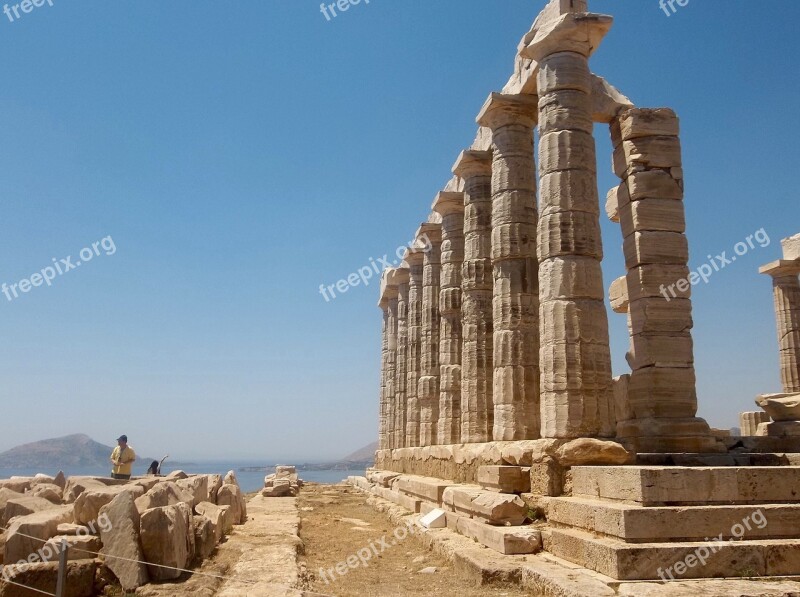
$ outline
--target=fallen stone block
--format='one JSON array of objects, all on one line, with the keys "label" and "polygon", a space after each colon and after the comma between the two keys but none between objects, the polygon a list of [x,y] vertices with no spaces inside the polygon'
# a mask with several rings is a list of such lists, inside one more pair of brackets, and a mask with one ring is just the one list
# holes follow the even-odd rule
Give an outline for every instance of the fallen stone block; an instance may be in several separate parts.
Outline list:
[{"label": "fallen stone block", "polygon": [[29,492],[29,496],[42,498],[54,504],[61,505],[62,503],[62,489],[54,484],[48,484],[42,483],[37,485]]},{"label": "fallen stone block", "polygon": [[195,562],[201,562],[208,558],[213,552],[218,542],[216,526],[210,519],[203,515],[197,515],[193,517],[193,527],[195,547]]},{"label": "fallen stone block", "polygon": [[456,515],[457,519],[456,526],[460,534],[471,538],[485,546],[504,555],[533,554],[539,552],[542,547],[542,539],[540,531],[531,527],[499,527],[490,525],[482,521]]},{"label": "fallen stone block", "polygon": [[447,526],[446,511],[439,509],[434,509],[420,518],[419,522],[421,526],[428,529],[435,528],[444,528]]},{"label": "fallen stone block", "polygon": [[101,530],[101,539],[103,546],[101,553],[104,557],[106,566],[114,573],[125,591],[132,592],[148,582],[148,576],[147,569],[142,562],[144,558],[140,543],[140,516],[136,506],[133,493],[125,491],[116,496],[111,502],[101,508],[100,515],[104,514],[108,517],[109,525]]},{"label": "fallen stone block", "polygon": [[66,541],[67,545],[67,559],[70,561],[75,560],[92,559],[96,558],[102,546],[99,536],[89,535],[56,535],[49,540],[41,549],[42,557],[42,561],[49,562],[58,562],[62,546],[62,541]]},{"label": "fallen stone block", "polygon": [[177,482],[168,481],[164,481],[155,486],[144,494],[137,497],[135,501],[137,509],[140,514],[147,510],[154,508],[175,505],[179,503],[185,503],[191,506],[195,506],[193,494],[179,486]]},{"label": "fallen stone block", "polygon": [[193,507],[201,502],[208,501],[209,497],[208,483],[209,479],[206,475],[195,475],[185,479],[176,481],[176,485],[184,491],[192,496],[191,506]]},{"label": "fallen stone block", "polygon": [[244,524],[247,520],[246,504],[242,492],[238,485],[226,483],[222,487],[218,492],[217,501],[217,505],[226,505],[231,507],[234,524]]},{"label": "fallen stone block", "polygon": [[124,492],[128,492],[136,499],[144,494],[144,489],[140,486],[131,484],[129,485],[106,487],[99,489],[88,489],[79,495],[74,504],[75,512],[75,522],[79,524],[88,524],[96,520],[102,507],[109,503],[118,495]]},{"label": "fallen stone block", "polygon": [[8,524],[14,517],[25,516],[38,512],[53,509],[58,507],[51,502],[43,498],[24,495],[24,496],[7,500],[5,507],[3,521],[3,526],[8,526]]},{"label": "fallen stone block", "polygon": [[476,487],[464,486],[453,486],[446,489],[443,496],[443,502],[453,508],[455,512],[465,514],[474,518],[479,518],[493,525],[506,525],[517,526],[523,524],[527,516],[527,508],[524,502],[519,496],[486,491]]},{"label": "fallen stone block", "polygon": [[228,535],[233,529],[233,521],[230,506],[221,506],[207,502],[200,502],[195,509],[198,515],[208,518],[212,523],[214,528],[215,542],[218,543],[224,535]]},{"label": "fallen stone block", "polygon": [[[33,597],[42,593],[21,589],[17,585],[23,585],[48,594],[55,594],[57,582],[59,566],[56,562],[6,566],[3,570],[4,574],[10,583],[0,582],[0,597]],[[68,562],[66,584],[67,588],[66,597],[91,597],[95,596],[94,585],[96,563],[92,558]]]},{"label": "fallen stone block", "polygon": [[51,503],[51,508],[49,509],[14,518],[8,526],[5,536],[4,554],[3,561],[7,564],[13,564],[22,560],[26,560],[33,554],[40,550],[45,542],[57,534],[58,525],[73,521],[73,507],[69,505],[53,507]]},{"label": "fallen stone block", "polygon": [[163,581],[174,580],[180,577],[182,573],[194,556],[195,537],[190,506],[184,503],[174,505],[154,508],[144,512],[141,516],[140,525],[140,539],[150,578],[155,581]]}]

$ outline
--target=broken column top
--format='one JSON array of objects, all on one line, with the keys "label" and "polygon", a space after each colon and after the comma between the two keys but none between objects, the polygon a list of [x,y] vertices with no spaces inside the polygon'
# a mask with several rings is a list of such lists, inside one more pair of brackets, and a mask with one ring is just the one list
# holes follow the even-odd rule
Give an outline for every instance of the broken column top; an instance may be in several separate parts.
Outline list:
[{"label": "broken column top", "polygon": [[[396,298],[398,295],[399,280],[396,274],[400,269],[389,268],[384,270],[381,276],[380,287],[380,292],[378,306],[383,309],[387,308],[390,300]],[[403,268],[406,273],[407,278],[407,269]]]},{"label": "broken column top", "polygon": [[523,39],[523,43],[528,42],[519,51],[520,56],[539,62],[545,57],[558,52],[575,52],[587,57],[596,51],[613,24],[613,17],[607,15],[595,14],[584,12],[548,13],[549,4],[536,20],[533,31]]},{"label": "broken column top", "polygon": [[[440,243],[442,239],[442,224],[427,222],[420,225],[415,236],[415,243],[414,247],[424,249],[428,248],[430,243]],[[423,237],[427,239],[426,243],[423,239]]]}]

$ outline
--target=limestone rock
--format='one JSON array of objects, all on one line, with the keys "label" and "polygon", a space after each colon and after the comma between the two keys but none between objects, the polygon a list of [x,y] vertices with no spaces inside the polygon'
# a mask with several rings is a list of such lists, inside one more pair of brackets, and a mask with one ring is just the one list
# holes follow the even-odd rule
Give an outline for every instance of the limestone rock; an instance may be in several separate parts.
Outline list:
[{"label": "limestone rock", "polygon": [[178,486],[177,482],[164,481],[154,487],[146,493],[135,500],[136,507],[140,514],[150,509],[160,507],[175,505],[182,502],[194,507],[194,498],[192,494]]},{"label": "limestone rock", "polygon": [[247,519],[246,504],[242,492],[238,485],[232,484],[224,484],[219,491],[217,501],[218,505],[226,505],[231,507],[234,524],[244,524]]},{"label": "limestone rock", "polygon": [[24,493],[19,493],[10,489],[6,488],[0,488],[0,523],[5,524],[5,511],[8,501],[17,499],[25,497]]},{"label": "limestone rock", "polygon": [[223,485],[228,484],[237,485],[235,486],[240,487],[235,471],[231,470],[225,475],[223,481]]},{"label": "limestone rock", "polygon": [[63,491],[66,485],[66,479],[64,474],[63,471],[59,471],[55,478],[54,479],[54,484],[58,486]]},{"label": "limestone rock", "polygon": [[188,478],[188,474],[181,470],[176,470],[166,475],[165,479],[172,481],[182,480]]},{"label": "limestone rock", "polygon": [[210,519],[203,515],[198,515],[193,517],[193,529],[195,540],[195,560],[201,562],[208,558],[215,549],[218,542],[215,525]]},{"label": "limestone rock", "polygon": [[208,501],[212,503],[216,504],[217,500],[218,491],[222,486],[222,476],[218,474],[211,474],[207,475],[208,479]]},{"label": "limestone rock", "polygon": [[8,489],[18,493],[24,493],[30,489],[33,478],[13,477],[10,479],[0,480],[0,489]]},{"label": "limestone rock", "polygon": [[800,394],[766,394],[759,396],[756,400],[756,404],[765,410],[767,414],[771,417],[773,421],[800,421]]},{"label": "limestone rock", "polygon": [[73,520],[73,509],[72,505],[60,506],[53,506],[51,503],[49,509],[14,518],[8,526],[5,537],[4,556],[3,561],[7,563],[13,563],[27,558],[42,547],[43,542],[55,536],[59,525]]},{"label": "limestone rock", "polygon": [[[31,564],[7,566],[4,570],[4,576],[8,579],[9,583],[0,583],[0,597],[27,597],[42,594],[32,591],[26,591],[10,583],[26,586],[48,594],[55,594],[58,574],[58,562],[43,563],[39,562]],[[73,561],[68,563],[66,584],[68,588],[66,595],[70,597],[91,597],[95,596],[94,587],[95,572],[97,565],[95,560],[85,560]]]},{"label": "limestone rock", "polygon": [[123,589],[130,592],[147,583],[148,575],[145,565],[141,563],[144,559],[143,553],[140,545],[140,516],[135,504],[134,494],[129,491],[124,491],[116,496],[111,502],[101,508],[100,513],[107,515],[110,523],[107,527],[101,530],[101,539],[103,546],[101,553],[105,558],[105,563],[118,579]]},{"label": "limestone rock", "polygon": [[97,519],[102,507],[109,503],[118,495],[124,492],[130,493],[135,499],[143,495],[144,491],[141,487],[135,485],[105,487],[101,489],[90,489],[82,493],[75,501],[75,522],[79,524],[87,524]]},{"label": "limestone rock", "polygon": [[43,498],[24,495],[22,497],[10,499],[6,503],[3,520],[3,526],[8,526],[9,521],[18,516],[24,516],[38,512],[54,509],[56,506],[51,502]]},{"label": "limestone rock", "polygon": [[29,495],[42,498],[59,505],[62,503],[62,490],[58,485],[42,483],[34,486]]},{"label": "limestone rock", "polygon": [[144,512],[141,516],[140,527],[141,544],[145,559],[149,564],[148,571],[152,581],[164,581],[178,579],[193,557],[194,537],[194,529],[191,512],[188,505],[182,503],[176,505],[153,508]]},{"label": "limestone rock", "polygon": [[200,502],[195,509],[199,516],[207,518],[212,524],[216,543],[219,543],[222,537],[230,533],[233,528],[233,520],[230,506],[220,506],[207,502]]},{"label": "limestone rock", "polygon": [[204,475],[197,475],[195,476],[191,476],[187,479],[177,481],[176,485],[188,493],[192,495],[193,499],[191,505],[194,506],[199,503],[204,501],[208,501],[209,497],[208,484],[208,476]]},{"label": "limestone rock", "polygon": [[43,561],[58,562],[62,541],[66,541],[68,545],[67,557],[70,561],[75,560],[94,559],[101,549],[102,545],[99,537],[92,535],[61,535],[60,534],[51,538],[43,549],[42,552],[44,556]]},{"label": "limestone rock", "polygon": [[71,477],[66,481],[63,496],[64,503],[70,504],[75,502],[80,495],[88,489],[100,489],[107,486],[98,479],[90,477]]},{"label": "limestone rock", "polygon": [[578,438],[563,445],[556,450],[556,458],[561,466],[595,465],[617,465],[629,463],[633,460],[633,455],[618,443],[590,438]]}]

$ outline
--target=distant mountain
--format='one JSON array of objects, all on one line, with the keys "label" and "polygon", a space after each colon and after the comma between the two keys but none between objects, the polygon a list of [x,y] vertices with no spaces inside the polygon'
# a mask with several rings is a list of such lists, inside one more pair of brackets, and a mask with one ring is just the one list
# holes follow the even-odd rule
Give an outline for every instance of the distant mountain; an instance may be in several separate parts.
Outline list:
[{"label": "distant mountain", "polygon": [[341,459],[346,462],[374,462],[375,453],[378,448],[378,442],[376,441]]},{"label": "distant mountain", "polygon": [[105,467],[110,466],[109,459],[113,448],[95,441],[83,434],[77,434],[64,437],[39,441],[19,446],[0,454],[0,468],[47,468],[94,467],[92,466]]}]

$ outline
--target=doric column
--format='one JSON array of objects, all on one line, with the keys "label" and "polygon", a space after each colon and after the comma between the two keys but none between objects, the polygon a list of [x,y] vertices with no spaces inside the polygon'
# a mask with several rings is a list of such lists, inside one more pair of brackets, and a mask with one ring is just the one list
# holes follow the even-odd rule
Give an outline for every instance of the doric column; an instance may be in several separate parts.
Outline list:
[{"label": "doric column", "polygon": [[494,412],[493,439],[498,442],[540,438],[540,418],[538,261],[536,244],[537,208],[533,130],[538,118],[538,97],[526,95],[512,96],[493,93],[484,105],[477,123],[492,130],[492,195],[491,242],[493,273],[493,392]]},{"label": "doric column", "polygon": [[464,218],[465,250],[462,271],[462,334],[463,338],[462,361],[461,442],[466,443],[477,443],[491,441],[493,428],[493,403],[492,398],[493,354],[492,301],[493,279],[491,255],[491,151],[463,151],[453,168],[455,174],[465,181],[465,213]]},{"label": "doric column", "polygon": [[800,258],[796,259],[777,261],[761,268],[760,273],[771,275],[773,282],[773,290],[779,347],[779,359],[782,387],[785,394],[800,393],[800,282],[797,277],[800,272]]},{"label": "doric column", "polygon": [[416,244],[425,248],[423,263],[422,307],[421,318],[421,358],[420,377],[418,387],[418,397],[420,412],[420,446],[429,446],[437,443],[437,428],[439,416],[439,350],[440,320],[439,301],[440,283],[442,228],[440,224],[426,223],[419,228],[416,238]]},{"label": "doric column", "polygon": [[616,203],[622,234],[627,275],[625,284],[628,292],[631,347],[627,356],[632,372],[628,388],[628,398],[633,418],[617,423],[618,437],[640,452],[700,452],[716,448],[708,424],[697,416],[697,399],[691,330],[693,326],[688,263],[688,244],[685,234],[682,167],[678,118],[672,110],[631,108],[621,112],[611,123],[615,173],[623,180],[622,184],[609,195],[609,203]]},{"label": "doric column", "polygon": [[393,449],[405,447],[406,435],[406,419],[407,401],[406,390],[407,384],[408,332],[409,267],[400,267],[395,270],[394,279],[398,286],[397,309],[397,339],[395,382],[395,396],[393,412],[394,421],[390,447]]},{"label": "doric column", "polygon": [[382,328],[381,373],[379,415],[379,450],[387,449],[389,444],[388,436],[389,432],[388,417],[389,409],[387,384],[388,372],[388,338],[389,322],[388,299],[382,295],[378,306],[382,309]]},{"label": "doric column", "polygon": [[405,447],[420,447],[420,405],[418,395],[418,389],[421,367],[422,333],[423,264],[424,252],[410,250],[406,253],[404,261],[409,265],[409,283],[407,325],[408,330],[406,360],[407,373],[406,396],[406,432]]},{"label": "doric column", "polygon": [[611,17],[578,12],[580,3],[561,3],[540,23],[522,55],[538,62],[540,207],[538,231],[540,296],[541,434],[548,438],[570,438],[590,436],[613,436],[612,411],[613,397],[607,314],[605,308],[601,264],[602,257],[591,100],[592,82],[588,59],[610,27]]},{"label": "doric column", "polygon": [[439,355],[440,377],[439,416],[437,432],[437,444],[449,445],[461,443],[461,421],[462,329],[461,314],[462,292],[462,269],[464,258],[464,192],[440,192],[431,208],[442,216],[441,268],[439,301],[440,309],[440,332]]}]

